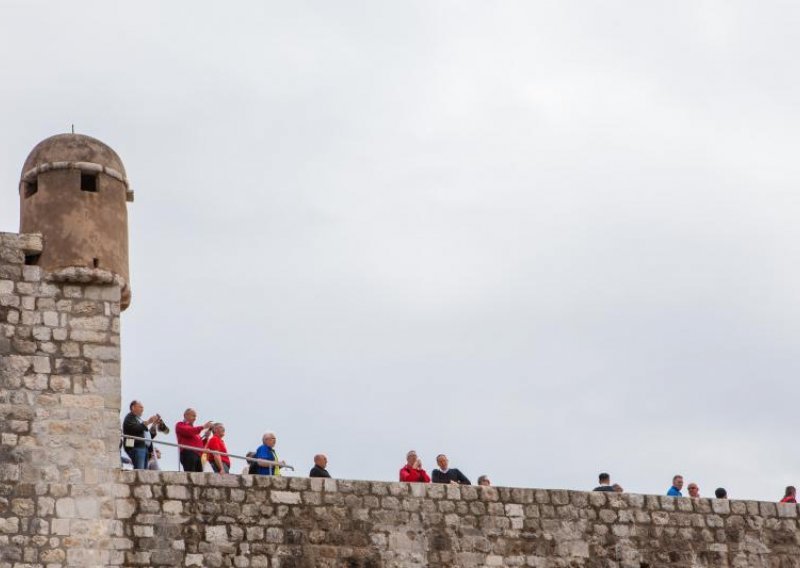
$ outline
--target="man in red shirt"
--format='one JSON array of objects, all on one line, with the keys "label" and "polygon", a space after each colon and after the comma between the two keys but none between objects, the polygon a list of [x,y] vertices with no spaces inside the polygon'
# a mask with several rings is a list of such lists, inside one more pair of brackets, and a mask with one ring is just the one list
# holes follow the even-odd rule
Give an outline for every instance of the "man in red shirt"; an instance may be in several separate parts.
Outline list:
[{"label": "man in red shirt", "polygon": [[421,461],[414,450],[412,450],[407,453],[407,463],[400,471],[400,481],[405,482],[415,482],[430,483],[430,478],[427,473],[422,467]]},{"label": "man in red shirt", "polygon": [[178,444],[193,447],[199,448],[200,451],[180,448],[180,462],[185,472],[202,472],[203,468],[201,459],[202,451],[204,444],[200,435],[202,431],[211,427],[212,421],[207,422],[201,426],[194,426],[197,416],[196,410],[189,408],[184,413],[184,420],[176,424],[175,429]]},{"label": "man in red shirt", "polygon": [[[225,426],[221,423],[215,423],[212,428],[213,435],[209,440],[206,448],[210,450],[221,452],[228,453],[227,448],[223,440],[225,433]],[[217,473],[229,473],[231,464],[229,456],[216,454],[208,454],[208,460],[211,465],[213,470]]]},{"label": "man in red shirt", "polygon": [[796,488],[793,486],[787,486],[786,488],[784,497],[779,501],[782,503],[797,503],[796,498]]}]

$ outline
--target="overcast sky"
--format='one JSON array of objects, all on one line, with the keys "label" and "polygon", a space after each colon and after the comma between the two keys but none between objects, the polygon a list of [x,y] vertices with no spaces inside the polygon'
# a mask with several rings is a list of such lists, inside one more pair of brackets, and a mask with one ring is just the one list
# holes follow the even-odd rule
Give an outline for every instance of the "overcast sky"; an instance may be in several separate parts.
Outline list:
[{"label": "overcast sky", "polygon": [[[115,147],[126,165],[137,200],[129,206],[133,303],[123,317],[123,403],[137,397],[174,423],[187,405],[227,425],[230,451],[254,450],[265,430],[277,431],[279,454],[306,475],[314,452],[327,452],[334,477],[393,480],[412,447],[430,470],[439,451],[474,480],[484,472],[498,485],[590,489],[603,469],[630,492],[663,493],[678,471],[709,495],[722,484],[733,497],[779,499],[784,485],[799,482],[797,387],[800,334],[800,159],[799,7],[793,2],[382,2],[41,2],[4,0],[0,9],[0,231],[18,230],[18,178],[27,152],[43,138],[75,128]],[[163,466],[176,468],[173,453]]]}]

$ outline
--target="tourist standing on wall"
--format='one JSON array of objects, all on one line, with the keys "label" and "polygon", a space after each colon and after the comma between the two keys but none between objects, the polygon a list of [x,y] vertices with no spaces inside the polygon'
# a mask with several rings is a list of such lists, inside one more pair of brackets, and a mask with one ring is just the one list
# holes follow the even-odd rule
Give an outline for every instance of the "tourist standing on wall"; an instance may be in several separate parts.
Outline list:
[{"label": "tourist standing on wall", "polygon": [[688,485],[687,490],[688,488],[689,497],[695,499],[700,498],[699,487],[696,483],[693,482]]},{"label": "tourist standing on wall", "polygon": [[491,482],[489,477],[487,476],[489,475],[481,475],[480,477],[479,475],[477,482],[479,486],[483,486],[487,487],[491,486]]},{"label": "tourist standing on wall", "polygon": [[683,486],[684,481],[682,475],[675,475],[673,478],[672,485],[667,492],[667,496],[680,497],[682,496],[681,490]]},{"label": "tourist standing on wall", "polygon": [[285,465],[285,462],[280,461],[275,450],[276,441],[276,435],[272,432],[268,432],[263,435],[262,440],[263,444],[256,450],[255,458],[276,462],[280,465],[261,466],[259,463],[256,472],[257,474],[261,475],[280,476],[280,466]]},{"label": "tourist standing on wall", "polygon": [[150,453],[152,444],[149,440],[153,438],[157,435],[157,431],[156,427],[159,416],[155,415],[146,420],[142,419],[144,408],[142,402],[135,400],[130,403],[129,408],[130,412],[126,416],[123,421],[123,434],[148,439],[148,441],[123,438],[123,444],[126,454],[130,457],[134,469],[147,469],[148,461],[148,457]]},{"label": "tourist standing on wall", "polygon": [[157,448],[153,448],[149,455],[149,459],[147,469],[154,471],[160,471],[161,469],[159,463],[161,456],[161,451]]},{"label": "tourist standing on wall", "polygon": [[427,473],[422,467],[421,461],[414,450],[412,450],[407,453],[407,464],[399,471],[399,479],[403,482],[415,482],[430,483],[430,478]]},{"label": "tourist standing on wall", "polygon": [[[226,445],[223,439],[225,435],[225,426],[221,423],[217,423],[212,426],[213,435],[209,440],[206,446],[207,449],[227,454],[228,452]],[[215,473],[229,473],[231,465],[230,457],[228,455],[208,454],[208,461]]]},{"label": "tourist standing on wall", "polygon": [[793,486],[786,486],[784,497],[779,501],[782,503],[797,503],[796,498],[796,488]]},{"label": "tourist standing on wall", "polygon": [[728,497],[726,489],[720,487],[715,490],[715,497],[718,499],[727,499]]},{"label": "tourist standing on wall", "polygon": [[442,454],[439,454],[436,459],[439,468],[432,471],[432,481],[435,483],[443,483],[448,484],[450,483],[466,485],[471,485],[470,481],[459,469],[453,468],[449,468],[449,461],[446,455]]},{"label": "tourist standing on wall", "polygon": [[204,444],[200,434],[211,427],[212,423],[210,420],[201,426],[194,426],[197,416],[196,410],[189,408],[184,413],[184,420],[176,424],[175,429],[178,444],[195,448],[199,450],[184,449],[180,449],[179,458],[184,471],[189,472],[203,472],[201,457]]},{"label": "tourist standing on wall", "polygon": [[313,478],[329,478],[331,477],[329,473],[326,468],[328,460],[326,455],[322,454],[318,454],[314,456],[314,466],[310,471],[309,476]]},{"label": "tourist standing on wall", "polygon": [[599,485],[592,491],[609,492],[613,492],[614,489],[610,481],[610,474],[604,472],[599,474]]},{"label": "tourist standing on wall", "polygon": [[258,465],[256,461],[254,461],[255,455],[255,451],[250,451],[245,454],[247,461],[247,465],[242,469],[242,474],[250,474],[252,475],[257,474]]}]

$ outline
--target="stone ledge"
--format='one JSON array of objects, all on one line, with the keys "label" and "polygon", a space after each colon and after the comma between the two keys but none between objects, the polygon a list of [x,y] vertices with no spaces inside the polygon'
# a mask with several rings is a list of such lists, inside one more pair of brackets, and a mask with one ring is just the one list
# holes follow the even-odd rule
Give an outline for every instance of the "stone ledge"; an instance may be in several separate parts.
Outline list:
[{"label": "stone ledge", "polygon": [[25,172],[22,176],[22,182],[28,182],[40,174],[53,170],[72,169],[94,173],[103,173],[125,184],[126,189],[129,188],[129,181],[125,176],[114,168],[91,162],[79,162],[62,161],[58,162],[53,162],[43,163]]},{"label": "stone ledge", "polygon": [[629,509],[694,514],[721,517],[749,515],[770,519],[790,520],[800,518],[798,505],[767,502],[681,497],[677,498],[653,495],[628,493],[612,493],[551,489],[467,486],[359,480],[317,479],[298,477],[276,477],[253,475],[172,472],[117,470],[117,482],[135,485],[183,485],[199,487],[224,487],[246,490],[269,489],[281,492],[309,492],[342,494],[343,498],[348,494],[417,499],[428,499],[434,501],[454,501],[547,506],[595,509],[607,508],[619,512]]}]

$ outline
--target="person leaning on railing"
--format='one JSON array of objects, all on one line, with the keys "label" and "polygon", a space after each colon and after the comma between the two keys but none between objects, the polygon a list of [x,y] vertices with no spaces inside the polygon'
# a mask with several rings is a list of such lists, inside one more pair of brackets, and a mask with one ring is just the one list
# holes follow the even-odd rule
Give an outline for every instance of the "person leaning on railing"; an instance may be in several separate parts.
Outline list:
[{"label": "person leaning on railing", "polygon": [[178,444],[195,448],[199,450],[180,449],[180,462],[185,472],[202,472],[203,468],[201,458],[203,451],[205,445],[200,435],[204,430],[210,429],[212,423],[210,420],[201,426],[194,426],[197,416],[196,410],[189,408],[184,412],[184,420],[176,424],[175,429]]},{"label": "person leaning on railing", "polygon": [[263,444],[258,448],[255,454],[255,458],[277,462],[278,465],[263,466],[259,464],[255,473],[260,475],[281,476],[280,472],[281,466],[285,466],[285,462],[279,460],[278,456],[275,450],[276,441],[276,436],[274,432],[267,432],[262,437]]}]

